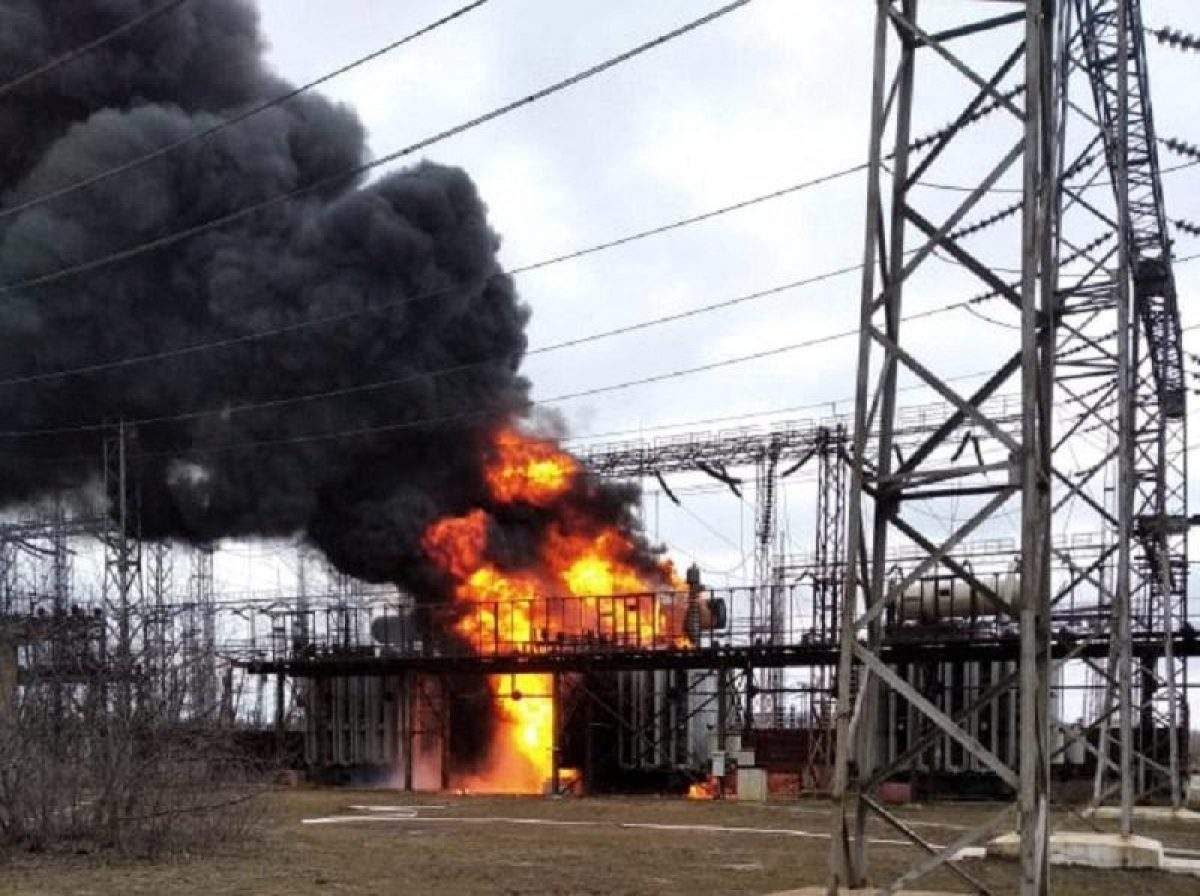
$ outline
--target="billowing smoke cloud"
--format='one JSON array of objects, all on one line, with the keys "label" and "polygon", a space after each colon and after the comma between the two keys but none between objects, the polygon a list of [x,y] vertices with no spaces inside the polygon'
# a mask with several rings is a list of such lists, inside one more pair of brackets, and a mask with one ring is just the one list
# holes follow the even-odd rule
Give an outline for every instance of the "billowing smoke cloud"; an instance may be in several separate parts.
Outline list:
[{"label": "billowing smoke cloud", "polygon": [[[0,379],[5,380],[220,340],[405,299],[384,311],[225,348],[35,384],[0,386],[0,429],[26,431],[172,417],[183,411],[228,408],[228,413],[133,425],[129,445],[143,536],[200,541],[223,537],[307,535],[342,570],[369,580],[421,585],[427,575],[419,538],[431,518],[484,503],[480,449],[497,423],[528,410],[528,384],[519,374],[528,314],[495,260],[498,242],[472,183],[461,170],[425,163],[371,182],[346,182],[166,248],[46,286],[0,294]],[[0,209],[8,208],[199,131],[287,88],[263,66],[256,14],[246,0],[190,2],[88,55],[0,97]],[[22,212],[0,223],[0,281],[10,284],[192,226],[354,166],[366,158],[363,127],[351,110],[308,94],[106,182]],[[158,0],[0,0],[0,83],[139,14]],[[97,480],[107,429],[0,439],[0,504],[8,506]],[[236,406],[405,377],[399,386],[239,413]],[[319,438],[329,432],[399,426],[352,438]],[[480,361],[482,365],[437,378],[429,372]],[[612,516],[624,516],[624,499],[609,495]]]}]

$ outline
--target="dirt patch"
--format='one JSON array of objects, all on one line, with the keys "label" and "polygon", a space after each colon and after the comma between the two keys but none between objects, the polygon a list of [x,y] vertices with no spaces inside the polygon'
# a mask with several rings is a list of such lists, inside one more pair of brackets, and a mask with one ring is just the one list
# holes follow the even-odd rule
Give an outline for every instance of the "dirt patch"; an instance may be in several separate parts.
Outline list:
[{"label": "dirt patch", "polygon": [[[451,896],[662,896],[748,896],[823,882],[829,849],[827,804],[814,801],[753,805],[668,799],[546,799],[491,797],[408,796],[385,791],[284,789],[274,795],[277,820],[261,842],[248,843],[216,855],[164,864],[103,864],[90,857],[21,856],[0,870],[0,893],[24,896],[159,896],[350,894],[430,893]],[[1152,891],[1158,896],[1195,894],[1197,879],[1135,872],[1095,872],[1055,868],[1051,879],[1055,896],[1119,896]],[[944,843],[997,809],[993,806],[949,805],[901,808],[900,813],[931,841]],[[916,855],[912,848],[889,843],[873,846],[871,854],[877,880],[885,880]],[[1015,892],[1015,867],[1000,862],[971,862],[970,869],[1001,893]],[[306,818],[393,814],[402,820],[303,825]],[[1194,843],[1198,832],[1162,825],[1161,838]],[[927,878],[923,886],[946,890],[963,889],[944,873]],[[897,833],[872,820],[869,836],[895,841]]]}]

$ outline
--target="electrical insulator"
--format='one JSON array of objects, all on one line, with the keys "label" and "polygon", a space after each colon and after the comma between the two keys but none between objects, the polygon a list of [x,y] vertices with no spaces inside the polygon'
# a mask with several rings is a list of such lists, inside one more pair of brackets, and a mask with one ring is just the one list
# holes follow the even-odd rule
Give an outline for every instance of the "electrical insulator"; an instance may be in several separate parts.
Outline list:
[{"label": "electrical insulator", "polygon": [[1177,29],[1173,30],[1164,27],[1150,32],[1159,43],[1178,49],[1186,51],[1200,51],[1200,37],[1182,31]]}]

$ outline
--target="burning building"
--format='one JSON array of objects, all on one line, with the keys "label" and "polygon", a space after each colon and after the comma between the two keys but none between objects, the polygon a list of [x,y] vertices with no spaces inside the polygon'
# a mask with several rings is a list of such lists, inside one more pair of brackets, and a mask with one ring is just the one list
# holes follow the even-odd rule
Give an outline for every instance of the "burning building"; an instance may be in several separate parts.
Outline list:
[{"label": "burning building", "polygon": [[[511,426],[497,430],[483,460],[488,493],[482,505],[431,521],[424,534],[423,547],[442,574],[441,599],[414,601],[405,614],[375,621],[372,640],[431,658],[545,657],[592,649],[636,652],[688,647],[704,628],[712,630],[712,608],[699,597],[698,577],[683,582],[670,562],[649,548],[628,515],[623,493],[594,479],[550,439],[531,436]],[[403,768],[406,784],[495,792],[535,793],[587,770],[589,786],[601,786],[606,776],[640,774],[648,781],[698,766],[707,753],[706,714],[696,711],[696,673],[680,670],[569,674],[509,671],[485,675],[320,678],[309,684],[306,761],[313,769],[358,769],[375,776]],[[590,705],[598,698],[612,716],[598,720]]]},{"label": "burning building", "polygon": [[[362,124],[352,110],[283,81],[266,66],[255,8],[249,0],[213,0],[177,6],[0,95],[0,117],[12,134],[0,170],[0,379],[26,386],[0,390],[0,407],[10,432],[0,456],[0,509],[71,492],[107,490],[119,524],[138,540],[204,546],[223,539],[295,537],[319,550],[341,574],[412,594],[408,635],[430,652],[494,650],[501,643],[533,655],[546,644],[605,643],[643,649],[687,639],[690,613],[676,572],[645,542],[635,515],[636,489],[595,480],[550,440],[529,436],[530,384],[521,374],[529,313],[497,259],[499,241],[470,177],[458,168],[424,162],[367,180],[369,152]],[[357,718],[352,752],[379,757],[425,710],[444,717],[450,704],[465,705],[449,735],[455,755],[480,787],[536,789],[549,767],[551,676],[523,671],[443,690],[438,700],[405,702],[385,678],[345,685],[337,700],[323,682],[306,689],[311,717]],[[145,12],[141,0],[84,0],[63,16],[54,3],[14,3],[0,32],[6,66],[21,73]],[[314,754],[347,755],[344,731],[309,745]],[[121,476],[106,479],[105,457],[121,456]],[[289,643],[306,650],[302,626]]]},{"label": "burning building", "polygon": [[[526,436],[509,427],[496,433],[485,466],[489,505],[431,522],[424,537],[425,550],[451,581],[454,604],[461,612],[451,631],[479,651],[486,646],[536,650],[539,645],[591,638],[635,645],[685,638],[686,605],[655,601],[647,613],[639,599],[610,601],[611,613],[600,613],[598,599],[680,589],[672,564],[653,558],[598,483],[582,474],[576,460],[547,441]],[[537,791],[551,776],[554,680],[549,674],[492,675],[487,682],[497,707],[490,720],[492,730],[477,774],[464,780],[464,786],[490,790]],[[515,537],[521,544],[515,555],[510,546]],[[576,600],[538,600],[562,596]]]}]

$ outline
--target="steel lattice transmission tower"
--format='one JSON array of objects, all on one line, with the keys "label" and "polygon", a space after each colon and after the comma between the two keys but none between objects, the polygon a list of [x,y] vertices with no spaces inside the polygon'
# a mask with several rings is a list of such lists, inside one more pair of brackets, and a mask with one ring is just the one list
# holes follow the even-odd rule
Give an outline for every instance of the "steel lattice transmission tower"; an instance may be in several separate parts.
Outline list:
[{"label": "steel lattice transmission tower", "polygon": [[[1180,332],[1137,0],[1031,0],[1024,4],[877,0],[864,266],[837,702],[837,750],[831,884],[858,887],[867,882],[866,818],[874,813],[927,853],[892,884],[898,888],[944,865],[979,892],[986,891],[967,870],[947,861],[957,851],[1015,824],[1020,836],[1020,889],[1025,895],[1046,893],[1050,765],[1055,753],[1050,683],[1075,661],[1110,683],[1105,710],[1075,737],[1107,732],[1119,718],[1117,764],[1099,750],[1098,797],[1108,770],[1119,771],[1126,830],[1135,793],[1133,762],[1154,772],[1178,795],[1180,763],[1175,735],[1184,670],[1170,649],[1186,613],[1186,433]],[[964,583],[1017,639],[1010,668],[953,709],[930,700],[886,662],[885,619],[910,586],[935,573]],[[944,849],[931,848],[873,797],[874,788],[945,737],[1014,790],[1016,803]],[[946,349],[918,325],[899,323],[945,280],[948,262],[985,292],[963,305],[971,311],[988,301],[975,359],[991,365],[981,384],[966,392],[938,362]],[[898,449],[897,389],[914,384],[929,387],[958,409],[947,422],[907,454]],[[1020,530],[1011,588],[1001,589],[950,556],[964,538]],[[1105,531],[1107,548],[1091,563],[1052,580],[1052,529],[1075,511]],[[973,735],[968,720],[1002,696],[1017,701],[1018,748],[1005,760]],[[907,751],[880,756],[879,705],[911,709],[923,720]],[[1104,631],[1064,636],[1052,632],[1051,617],[1068,600],[1092,608]],[[1015,434],[988,412],[987,399],[1015,386],[1021,395],[1021,427]],[[888,548],[896,542],[920,551],[921,560],[902,574],[885,569]],[[1166,760],[1146,740],[1161,715],[1172,724]],[[966,454],[955,442],[965,427],[999,452]],[[1107,667],[1079,658],[1092,638],[1111,644]],[[1129,663],[1138,633],[1140,680],[1135,698]],[[1133,717],[1139,706],[1144,720],[1136,743]],[[930,139],[912,135],[939,122]],[[1013,201],[996,211],[997,195]],[[988,241],[969,239],[986,228]]]},{"label": "steel lattice transmission tower", "polygon": [[[1106,705],[1119,711],[1119,768],[1098,763],[1096,802],[1119,792],[1124,832],[1132,829],[1131,808],[1134,798],[1165,789],[1175,806],[1181,805],[1183,764],[1178,732],[1185,717],[1186,664],[1173,656],[1173,641],[1187,619],[1187,470],[1186,401],[1181,330],[1165,210],[1139,0],[1074,0],[1069,12],[1075,25],[1066,43],[1067,56],[1086,71],[1092,102],[1091,122],[1098,154],[1112,186],[1116,262],[1114,284],[1118,307],[1119,429],[1117,536],[1120,547],[1116,584],[1115,645],[1106,671],[1111,693]],[[1131,640],[1147,635],[1152,647],[1132,656]],[[1110,770],[1117,783],[1102,786]]]}]

